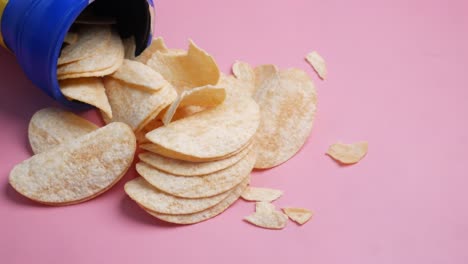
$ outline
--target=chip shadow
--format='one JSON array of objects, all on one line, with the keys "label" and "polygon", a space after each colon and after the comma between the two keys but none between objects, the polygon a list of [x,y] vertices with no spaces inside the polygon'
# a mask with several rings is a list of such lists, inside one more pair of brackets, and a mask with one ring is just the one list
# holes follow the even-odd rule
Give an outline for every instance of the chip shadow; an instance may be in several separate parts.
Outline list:
[{"label": "chip shadow", "polygon": [[182,227],[184,226],[171,223],[165,222],[154,217],[153,217],[147,213],[141,208],[129,197],[126,194],[121,200],[119,208],[121,213],[126,217],[132,220],[141,224],[159,227],[173,228]]}]

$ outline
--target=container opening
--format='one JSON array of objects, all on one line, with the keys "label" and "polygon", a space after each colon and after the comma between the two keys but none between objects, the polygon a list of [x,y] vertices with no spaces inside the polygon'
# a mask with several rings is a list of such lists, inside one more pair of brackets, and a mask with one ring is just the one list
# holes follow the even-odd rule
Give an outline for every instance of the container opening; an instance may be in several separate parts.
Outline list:
[{"label": "container opening", "polygon": [[79,16],[76,20],[74,24],[115,24],[122,38],[128,38],[134,36],[136,44],[136,55],[139,55],[146,47],[151,34],[151,18],[150,7],[147,0],[96,0],[87,7]]}]

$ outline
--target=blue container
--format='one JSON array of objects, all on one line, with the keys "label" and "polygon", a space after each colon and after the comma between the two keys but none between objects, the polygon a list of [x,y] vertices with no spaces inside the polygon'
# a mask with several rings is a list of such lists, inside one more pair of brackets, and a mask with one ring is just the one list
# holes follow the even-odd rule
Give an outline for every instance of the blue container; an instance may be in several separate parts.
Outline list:
[{"label": "blue container", "polygon": [[90,106],[80,103],[70,101],[64,97],[60,90],[57,78],[57,62],[64,39],[70,28],[80,14],[86,9],[91,9],[95,14],[115,18],[117,22],[117,27],[122,37],[135,36],[137,49],[136,54],[140,53],[151,43],[152,37],[153,13],[153,0],[147,0],[25,0],[0,0],[0,44],[12,52],[27,76],[33,83],[53,98],[68,107],[84,109]]}]

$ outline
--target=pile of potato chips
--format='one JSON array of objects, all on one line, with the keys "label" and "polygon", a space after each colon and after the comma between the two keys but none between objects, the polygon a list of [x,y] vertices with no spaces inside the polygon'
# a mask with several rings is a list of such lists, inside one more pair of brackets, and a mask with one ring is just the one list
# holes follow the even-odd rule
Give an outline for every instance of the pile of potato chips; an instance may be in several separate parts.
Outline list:
[{"label": "pile of potato chips", "polygon": [[[131,165],[137,148],[142,149],[136,169],[140,177],[125,183],[125,191],[140,207],[151,215],[164,221],[180,224],[192,224],[209,219],[223,212],[242,196],[245,200],[257,202],[255,213],[245,218],[248,222],[265,228],[280,229],[285,228],[288,217],[300,224],[307,222],[313,214],[309,210],[300,208],[283,208],[283,212],[276,210],[271,202],[281,197],[283,191],[264,188],[249,187],[251,172],[255,169],[268,169],[284,163],[296,154],[308,139],[314,121],[317,104],[317,94],[311,79],[304,71],[296,69],[279,70],[275,65],[263,65],[254,68],[243,62],[233,64],[233,76],[221,73],[214,58],[191,41],[187,50],[168,49],[161,38],[155,39],[143,53],[135,57],[135,43],[133,38],[122,40],[110,25],[88,25],[79,27],[78,32],[69,34],[58,62],[57,76],[63,93],[67,98],[93,105],[100,109],[106,126],[101,128],[71,113],[51,108],[41,110],[33,116],[29,128],[29,140],[35,156],[16,166],[11,173],[10,182],[17,191],[32,200],[51,205],[65,205],[78,203],[93,198],[107,190],[119,180]],[[323,59],[315,53],[307,57],[310,63],[319,63],[318,70],[325,79],[326,73]],[[352,163],[348,156],[339,154],[340,149],[337,145],[328,152],[343,162]],[[357,150],[351,149],[352,154],[356,155]]]}]

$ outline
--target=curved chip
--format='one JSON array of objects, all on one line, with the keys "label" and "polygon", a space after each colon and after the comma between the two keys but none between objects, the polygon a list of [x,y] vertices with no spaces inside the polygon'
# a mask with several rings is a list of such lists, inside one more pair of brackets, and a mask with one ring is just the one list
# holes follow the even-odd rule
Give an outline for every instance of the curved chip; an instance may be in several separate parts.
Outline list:
[{"label": "curved chip", "polygon": [[156,51],[163,52],[168,52],[169,50],[166,45],[165,46],[164,40],[161,36],[157,38],[152,40],[152,41],[151,45],[144,50],[140,55],[136,57],[136,61],[138,61],[145,64],[150,60],[154,53],[158,52]]},{"label": "curved chip", "polygon": [[255,85],[256,79],[255,72],[251,65],[247,63],[239,61],[237,61],[233,64],[232,69],[232,71],[235,77],[242,82],[242,86],[241,87],[246,90],[245,91],[251,95],[255,94]]},{"label": "curved chip", "polygon": [[116,72],[111,75],[114,79],[119,80],[129,85],[130,88],[136,88],[144,90],[149,92],[153,92],[157,91],[161,89],[169,84],[161,75],[146,65],[136,61],[125,59],[122,65]]},{"label": "curved chip", "polygon": [[179,107],[192,106],[208,107],[212,107],[220,105],[225,100],[226,96],[226,92],[224,88],[208,85],[209,86],[200,87],[189,90],[182,92],[177,99],[169,108],[166,112],[163,118],[163,123],[166,125],[170,123],[175,115],[176,111]]},{"label": "curved chip", "polygon": [[251,151],[247,156],[232,166],[223,170],[203,176],[195,177],[188,177],[172,175],[156,169],[147,164],[139,162],[136,166],[137,172],[151,184],[155,187],[169,194],[180,197],[191,198],[200,198],[213,196],[227,191],[231,189],[242,181],[252,170],[255,160],[255,152]]},{"label": "curved chip", "polygon": [[110,40],[102,52],[97,51],[93,49],[96,54],[92,56],[70,63],[59,66],[57,70],[57,76],[58,80],[83,77],[101,77],[113,73],[122,65],[124,58],[124,49],[122,41],[117,32],[112,32]]},{"label": "curved chip", "polygon": [[78,40],[78,34],[76,33],[70,32],[69,31],[65,37],[64,42],[64,43],[70,45],[71,45],[75,44]]},{"label": "curved chip", "polygon": [[310,134],[315,116],[317,99],[315,88],[309,76],[301,70],[295,69],[291,69],[279,72],[270,72],[268,77],[264,76],[263,81],[257,89],[255,97],[261,109],[261,119],[260,126],[256,135],[255,141],[259,154],[255,167],[261,169],[272,168],[285,162],[295,155],[305,143]]},{"label": "curved chip", "polygon": [[124,58],[130,60],[135,60],[136,52],[136,45],[135,38],[133,35],[132,37],[123,39],[124,53]]},{"label": "curved chip", "polygon": [[174,101],[177,95],[172,86],[168,85],[159,91],[150,93],[129,87],[129,86],[110,77],[104,77],[104,83],[107,96],[113,112],[113,116],[112,119],[105,119],[106,123],[113,122],[123,122],[129,125],[133,130],[138,132],[154,119],[162,110]]},{"label": "curved chip", "polygon": [[61,91],[65,97],[71,100],[74,100],[89,104],[96,107],[106,114],[108,117],[112,118],[112,110],[107,97],[102,80],[99,78],[79,78],[77,79],[70,79],[61,81],[60,84]]},{"label": "curved chip", "polygon": [[136,147],[135,137],[131,129],[123,123],[113,123],[72,141],[66,142],[46,152],[41,153],[15,166],[9,175],[9,181],[15,190],[32,200],[49,205],[67,205],[79,203],[93,198],[101,194],[110,188],[121,179],[132,163]]},{"label": "curved chip", "polygon": [[249,146],[237,154],[222,160],[207,162],[201,162],[199,163],[183,161],[164,157],[150,152],[143,153],[139,155],[140,160],[157,169],[166,172],[170,174],[181,176],[198,176],[210,174],[227,168],[233,165],[238,162],[248,154],[252,148],[252,146]]},{"label": "curved chip", "polygon": [[302,225],[306,223],[310,220],[312,216],[312,212],[310,210],[302,208],[282,208],[282,209],[284,212],[290,219],[299,224]]},{"label": "curved chip", "polygon": [[265,202],[270,202],[274,201],[278,199],[283,195],[283,191],[274,189],[264,188],[253,187],[249,186],[244,192],[242,195],[243,199],[248,201]]},{"label": "curved chip", "polygon": [[188,89],[209,85],[215,85],[218,83],[220,76],[220,71],[214,59],[210,55],[190,41],[189,48],[187,53],[180,53],[156,51],[146,64],[159,73],[169,82],[175,87],[179,94]]},{"label": "curved chip", "polygon": [[29,141],[34,154],[38,154],[49,150],[67,141],[76,139],[98,129],[98,126],[70,112],[55,108],[45,108],[35,113],[29,123],[28,134]]},{"label": "curved chip", "polygon": [[157,218],[164,221],[177,224],[193,224],[208,220],[215,217],[223,212],[227,209],[238,200],[240,196],[243,191],[248,185],[250,180],[250,175],[237,186],[233,189],[225,199],[216,205],[208,209],[194,214],[182,215],[178,215],[158,214],[153,212],[147,211],[148,213]]},{"label": "curved chip", "polygon": [[281,212],[276,210],[274,206],[268,203],[262,202],[258,202],[256,206],[256,211],[255,213],[244,218],[244,220],[250,223],[259,227],[270,229],[281,229],[285,228],[287,224],[288,216],[287,216]]},{"label": "curved chip", "polygon": [[[89,26],[80,30],[79,34],[73,33],[68,33],[66,36],[64,41],[70,45],[64,47],[58,60],[58,66],[65,64],[74,62],[95,56],[104,51],[110,40],[111,36],[111,31],[110,27],[106,26]],[[75,39],[75,43],[69,43],[74,41],[72,40]]]},{"label": "curved chip", "polygon": [[368,142],[363,141],[355,143],[352,144],[336,143],[330,146],[327,152],[328,155],[334,159],[344,164],[354,164],[358,162],[363,159],[366,155],[368,151]]},{"label": "curved chip", "polygon": [[259,108],[253,99],[247,96],[239,96],[235,98],[230,98],[229,95],[224,104],[218,106],[201,112],[189,117],[173,122],[166,126],[157,129],[145,135],[153,144],[151,151],[166,157],[188,161],[198,162],[218,160],[229,156],[248,144],[255,134],[259,125]]},{"label": "curved chip", "polygon": [[206,198],[194,199],[182,198],[170,195],[163,192],[154,187],[141,177],[125,183],[125,191],[134,201],[147,210],[152,212],[164,214],[169,214],[173,215],[178,214],[193,214],[207,209],[216,205],[226,198],[229,194],[229,192],[222,193],[216,196]]},{"label": "curved chip", "polygon": [[327,77],[328,72],[327,69],[325,61],[320,54],[319,55],[316,51],[310,52],[312,53],[307,54],[306,59],[307,61],[313,68],[322,80],[325,80]]}]

